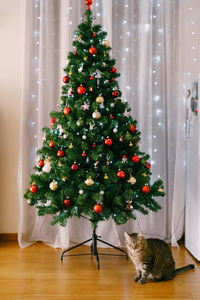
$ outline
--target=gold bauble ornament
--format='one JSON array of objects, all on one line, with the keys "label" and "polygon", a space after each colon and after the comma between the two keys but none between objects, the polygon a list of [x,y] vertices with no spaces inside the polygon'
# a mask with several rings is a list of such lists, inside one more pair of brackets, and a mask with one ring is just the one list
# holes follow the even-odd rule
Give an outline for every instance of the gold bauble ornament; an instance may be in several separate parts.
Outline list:
[{"label": "gold bauble ornament", "polygon": [[88,59],[88,57],[86,56],[82,59],[85,61],[89,60]]},{"label": "gold bauble ornament", "polygon": [[69,71],[69,76],[73,75],[72,74],[72,70]]},{"label": "gold bauble ornament", "polygon": [[102,96],[98,96],[96,99],[96,103],[101,104],[104,102],[104,98]]},{"label": "gold bauble ornament", "polygon": [[128,182],[133,185],[134,184],[136,183],[136,179],[135,178],[131,176],[127,182]]},{"label": "gold bauble ornament", "polygon": [[96,110],[96,111],[93,112],[92,117],[92,118],[97,120],[101,118],[101,113],[100,112]]},{"label": "gold bauble ornament", "polygon": [[159,187],[158,192],[164,192],[164,189],[160,188]]},{"label": "gold bauble ornament", "polygon": [[106,174],[105,173],[104,179],[107,180],[108,179],[108,175]]},{"label": "gold bauble ornament", "polygon": [[62,164],[59,160],[58,165],[58,166],[62,166]]},{"label": "gold bauble ornament", "polygon": [[89,87],[89,91],[93,91],[93,87],[91,87],[93,86]]},{"label": "gold bauble ornament", "polygon": [[130,142],[129,145],[131,148],[133,146],[132,142]]},{"label": "gold bauble ornament", "polygon": [[109,41],[105,40],[104,39],[103,44],[104,46],[108,48],[110,46]]},{"label": "gold bauble ornament", "polygon": [[49,188],[53,191],[57,190],[58,186],[58,183],[56,181],[52,181],[49,185]]},{"label": "gold bauble ornament", "polygon": [[120,137],[119,141],[122,142],[123,141],[123,137]]},{"label": "gold bauble ornament", "polygon": [[85,181],[85,183],[87,186],[91,186],[95,183],[94,182],[90,176],[89,179],[88,177]]},{"label": "gold bauble ornament", "polygon": [[67,177],[66,176],[62,176],[62,181],[64,181],[64,183],[67,179]]},{"label": "gold bauble ornament", "polygon": [[69,145],[69,149],[73,149],[73,145],[72,143]]},{"label": "gold bauble ornament", "polygon": [[106,55],[106,51],[104,51],[104,58]]}]

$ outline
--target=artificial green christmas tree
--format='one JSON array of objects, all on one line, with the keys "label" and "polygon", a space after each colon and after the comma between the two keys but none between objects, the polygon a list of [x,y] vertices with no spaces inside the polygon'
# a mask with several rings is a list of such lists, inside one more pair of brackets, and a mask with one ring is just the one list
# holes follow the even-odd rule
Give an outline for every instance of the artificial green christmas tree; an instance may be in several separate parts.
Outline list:
[{"label": "artificial green christmas tree", "polygon": [[100,25],[92,25],[93,17],[90,8],[92,0],[85,0],[87,7],[84,20],[75,32],[75,39],[73,43],[75,51],[69,53],[63,81],[60,112],[54,111],[50,113],[51,121],[51,126],[43,129],[45,136],[42,147],[38,152],[40,159],[35,169],[36,173],[30,175],[30,186],[27,190],[25,196],[29,205],[35,205],[40,216],[47,214],[54,215],[51,224],[59,223],[65,227],[68,218],[74,216],[78,217],[87,216],[91,221],[94,229],[98,222],[112,217],[117,224],[125,224],[130,218],[135,219],[134,211],[139,211],[145,215],[150,210],[156,211],[162,207],[154,200],[154,196],[165,196],[161,179],[150,185],[150,172],[149,155],[141,152],[139,148],[140,134],[136,127],[136,122],[130,115],[130,109],[127,103],[122,102],[117,79],[120,75],[115,67],[115,60],[110,58],[109,52],[111,48],[105,34]]}]

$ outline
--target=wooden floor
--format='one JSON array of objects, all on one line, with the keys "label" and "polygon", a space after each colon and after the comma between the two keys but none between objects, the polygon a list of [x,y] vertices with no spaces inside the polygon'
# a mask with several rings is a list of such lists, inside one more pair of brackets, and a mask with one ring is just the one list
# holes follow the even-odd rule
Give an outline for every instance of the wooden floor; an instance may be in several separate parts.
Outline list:
[{"label": "wooden floor", "polygon": [[[100,256],[100,265],[101,269],[97,271],[95,258],[90,256],[69,257],[65,257],[62,263],[60,260],[61,249],[54,249],[41,243],[35,244],[24,249],[20,249],[17,242],[12,242],[0,241],[0,299],[24,299],[30,300],[35,299],[39,300],[52,299],[57,300],[61,299],[78,300],[120,300],[143,299],[153,300],[158,299],[200,299],[200,264],[181,246],[180,250],[172,248],[173,253],[176,263],[176,267],[180,267],[190,263],[195,263],[196,268],[184,274],[177,276],[173,281],[154,283],[149,281],[144,285],[139,285],[132,280],[135,272],[131,262],[126,260],[125,257],[109,256]],[[87,253],[91,248],[84,246],[73,251],[73,253]],[[100,248],[98,252],[111,253],[119,253],[112,249],[104,249]]]}]

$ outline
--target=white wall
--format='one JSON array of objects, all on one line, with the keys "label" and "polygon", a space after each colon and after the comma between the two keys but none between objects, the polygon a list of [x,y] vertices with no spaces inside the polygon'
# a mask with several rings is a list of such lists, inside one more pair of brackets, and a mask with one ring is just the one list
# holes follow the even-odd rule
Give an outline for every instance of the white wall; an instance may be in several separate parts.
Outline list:
[{"label": "white wall", "polygon": [[24,0],[0,0],[0,39],[1,37],[0,48],[0,233],[16,233],[18,230],[18,210],[17,187],[17,173],[18,151],[19,121],[20,117],[19,110],[20,106],[21,88],[22,55],[23,19],[23,10]]}]

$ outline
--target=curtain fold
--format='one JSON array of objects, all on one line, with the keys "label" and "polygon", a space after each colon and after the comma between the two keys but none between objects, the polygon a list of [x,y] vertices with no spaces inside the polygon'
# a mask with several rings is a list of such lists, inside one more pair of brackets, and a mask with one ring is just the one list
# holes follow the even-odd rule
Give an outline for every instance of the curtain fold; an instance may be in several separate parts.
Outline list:
[{"label": "curtain fold", "polygon": [[[179,1],[167,0],[123,0],[109,0],[105,1],[95,0],[92,8],[96,16],[94,22],[102,24],[104,30],[108,32],[108,39],[112,48],[112,57],[116,59],[116,65],[121,75],[119,79],[119,85],[122,92],[122,100],[129,103],[133,117],[138,121],[138,127],[141,132],[141,150],[151,155],[152,177],[152,182],[160,178],[164,181],[166,198],[158,200],[163,208],[157,213],[150,212],[148,216],[144,216],[137,212],[137,221],[129,221],[124,225],[116,226],[112,220],[101,222],[98,227],[97,232],[105,240],[117,246],[124,244],[123,232],[143,231],[146,237],[154,236],[169,241],[173,236],[173,243],[182,236],[183,228],[183,222],[179,222],[179,214],[184,208],[182,195],[179,191],[180,183],[176,181],[179,175],[175,174],[175,165],[182,173],[182,167],[177,162],[179,152],[184,143],[177,144],[177,136],[181,128],[177,121],[179,89],[177,88],[179,71],[177,66],[178,52],[178,19]],[[24,247],[36,241],[42,241],[50,246],[66,248],[72,242],[81,242],[91,237],[92,230],[88,220],[73,218],[69,220],[67,226],[63,228],[58,225],[51,227],[49,216],[38,217],[36,209],[27,205],[23,198],[23,194],[28,186],[28,179],[33,167],[37,162],[36,148],[41,147],[43,135],[42,128],[50,125],[49,112],[57,109],[60,100],[63,72],[66,62],[68,52],[72,49],[73,33],[83,16],[85,8],[84,1],[80,0],[30,0],[26,2],[25,23],[25,61],[22,104],[21,111],[21,124],[19,170],[18,178],[19,186],[19,203],[20,211],[19,244]]]}]

